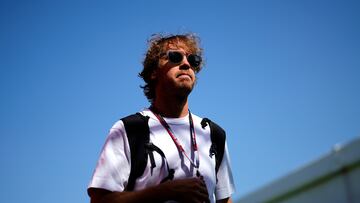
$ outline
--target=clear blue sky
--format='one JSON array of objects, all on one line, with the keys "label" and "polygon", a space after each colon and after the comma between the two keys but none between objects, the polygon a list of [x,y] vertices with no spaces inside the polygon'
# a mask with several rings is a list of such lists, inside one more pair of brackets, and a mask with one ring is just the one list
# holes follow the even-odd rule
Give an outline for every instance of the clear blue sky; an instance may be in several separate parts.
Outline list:
[{"label": "clear blue sky", "polygon": [[117,119],[147,107],[148,103],[139,87],[143,82],[136,76],[140,70],[147,39],[153,32],[176,33],[190,31],[197,33],[201,38],[205,52],[206,66],[200,74],[197,86],[190,98],[190,107],[195,114],[213,119],[227,130],[229,147],[237,190],[236,199],[280,177],[329,152],[335,143],[343,143],[360,136],[360,1],[297,0],[291,1],[280,0],[230,1],[69,1],[31,1],[1,0],[0,5],[0,137],[1,179],[0,190],[1,202],[13,203],[22,202],[51,203],[76,202],[88,202],[86,189],[108,130]]}]

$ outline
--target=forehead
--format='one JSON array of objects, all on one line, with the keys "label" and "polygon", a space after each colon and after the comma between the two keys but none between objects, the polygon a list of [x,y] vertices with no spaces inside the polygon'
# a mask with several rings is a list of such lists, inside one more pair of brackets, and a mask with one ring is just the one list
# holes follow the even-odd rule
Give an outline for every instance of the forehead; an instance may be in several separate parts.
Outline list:
[{"label": "forehead", "polygon": [[192,47],[188,42],[187,44],[184,40],[178,39],[173,39],[166,42],[165,41],[162,47],[162,49],[165,53],[167,50],[171,50],[173,49],[177,50],[178,49],[182,49],[187,52],[195,52],[194,47]]}]

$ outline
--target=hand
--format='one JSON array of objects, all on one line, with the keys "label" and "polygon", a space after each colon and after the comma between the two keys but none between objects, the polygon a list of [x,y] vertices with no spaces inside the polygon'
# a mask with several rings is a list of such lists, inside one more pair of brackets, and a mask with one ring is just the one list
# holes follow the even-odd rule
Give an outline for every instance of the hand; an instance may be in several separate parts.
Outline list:
[{"label": "hand", "polygon": [[210,202],[208,193],[206,185],[204,180],[203,177],[199,177],[201,178],[192,178],[176,180],[168,181],[164,183],[161,184],[162,186],[168,188],[164,191],[169,191],[170,195],[172,199],[182,203],[206,203]]}]

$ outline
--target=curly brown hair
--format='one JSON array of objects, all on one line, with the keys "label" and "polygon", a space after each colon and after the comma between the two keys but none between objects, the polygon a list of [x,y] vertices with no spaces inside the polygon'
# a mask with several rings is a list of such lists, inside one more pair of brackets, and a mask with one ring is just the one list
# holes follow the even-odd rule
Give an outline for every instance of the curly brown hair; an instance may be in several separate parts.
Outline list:
[{"label": "curly brown hair", "polygon": [[[139,73],[139,77],[143,78],[145,85],[139,87],[143,88],[144,93],[148,100],[152,103],[155,97],[155,89],[156,81],[150,77],[157,68],[158,68],[158,64],[161,54],[166,51],[167,45],[172,44],[176,44],[180,42],[184,44],[187,48],[190,53],[196,54],[202,57],[203,53],[203,49],[200,46],[200,38],[195,35],[196,34],[190,33],[180,34],[174,35],[172,34],[168,35],[156,34],[151,36],[148,41],[148,49],[145,56],[143,63],[143,70]],[[199,66],[195,68],[195,73],[198,73],[204,65],[202,61]]]}]

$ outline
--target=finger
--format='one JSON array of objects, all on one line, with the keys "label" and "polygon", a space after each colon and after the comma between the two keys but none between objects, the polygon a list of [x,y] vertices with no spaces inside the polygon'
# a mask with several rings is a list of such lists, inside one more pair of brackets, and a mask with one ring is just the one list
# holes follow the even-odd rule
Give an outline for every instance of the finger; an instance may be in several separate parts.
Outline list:
[{"label": "finger", "polygon": [[206,194],[199,191],[198,192],[196,195],[196,199],[200,201],[201,203],[208,202],[210,201],[208,196],[206,191]]},{"label": "finger", "polygon": [[208,200],[208,191],[206,185],[204,181],[201,181],[199,184],[199,186],[196,191],[202,196],[202,199]]},{"label": "finger", "polygon": [[207,189],[206,182],[203,180],[201,180],[200,184],[201,188],[203,188],[206,192],[207,194]]},{"label": "finger", "polygon": [[200,203],[209,202],[209,200],[207,188],[205,182],[199,179],[200,178],[196,178],[191,180],[192,183],[193,181],[192,186],[193,186],[191,190],[185,197],[187,199],[186,202],[198,202]]}]

